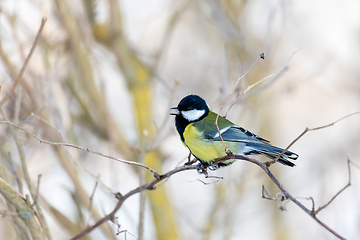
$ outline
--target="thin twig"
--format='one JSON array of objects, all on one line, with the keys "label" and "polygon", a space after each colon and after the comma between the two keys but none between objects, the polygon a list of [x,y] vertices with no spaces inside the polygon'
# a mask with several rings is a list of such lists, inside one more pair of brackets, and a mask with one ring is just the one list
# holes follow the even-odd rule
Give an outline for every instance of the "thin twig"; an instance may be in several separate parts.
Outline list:
[{"label": "thin twig", "polygon": [[314,212],[315,215],[319,213],[320,211],[324,209],[332,203],[344,190],[351,186],[351,165],[350,167],[351,161],[349,157],[347,157],[348,175],[348,183],[340,190],[324,205],[320,207],[315,211]]},{"label": "thin twig", "polygon": [[233,88],[233,92],[235,92],[237,90],[237,86],[242,79],[251,71],[259,60],[262,59],[261,56],[262,55],[259,55],[248,70],[239,78],[238,79],[235,84]]},{"label": "thin twig", "polygon": [[41,23],[41,24],[35,39],[28,55],[26,58],[24,63],[11,89],[6,95],[0,102],[0,106],[2,106],[14,92],[17,86],[18,86],[22,79],[24,72],[29,61],[39,41],[41,33],[47,20],[47,18],[45,17],[43,17]]},{"label": "thin twig", "polygon": [[[52,125],[46,120],[38,115],[41,112],[36,112],[38,113],[31,113],[31,116],[27,117],[25,121],[23,122],[28,122],[33,117],[47,125],[49,127],[56,132],[57,135],[62,142],[65,142],[65,140],[60,131]],[[99,178],[93,174],[88,170],[76,161],[73,159],[72,158],[72,162],[79,168],[88,174],[93,178],[97,181],[96,182],[100,183],[104,189],[113,194],[115,194],[114,193],[109,186],[108,186]]]},{"label": "thin twig", "polygon": [[10,152],[8,153],[9,159],[10,163],[11,161],[11,166],[9,166],[10,171],[14,174],[16,181],[17,184],[19,189],[19,192],[22,196],[23,192],[23,184],[18,172],[17,169],[16,163],[14,161],[11,153]]},{"label": "thin twig", "polygon": [[[269,75],[262,79],[247,87],[247,89],[238,95],[234,102],[231,104],[225,115],[225,118],[229,112],[234,105],[241,99],[244,99],[256,94],[262,91],[273,83],[282,76],[282,75],[287,69],[290,61],[295,55],[298,52],[303,48],[306,42],[306,40],[302,45],[291,54],[285,63],[280,69],[278,72]],[[254,63],[243,76],[240,77],[236,83],[233,90],[233,94],[236,90],[236,86],[241,79],[246,76],[247,73],[249,72],[259,59],[264,59],[264,53],[261,52],[259,56]],[[261,87],[249,93],[248,92],[258,84],[263,82],[269,78],[273,78],[270,81]]]},{"label": "thin twig", "polygon": [[317,222],[335,236],[340,239],[346,239],[343,237],[316,217],[317,216],[313,214],[313,211],[308,209],[287,191],[283,186],[277,179],[270,170],[266,162],[265,163],[258,160],[240,155],[235,155],[231,156],[226,156],[222,158],[220,158],[213,162],[216,163],[214,164],[231,159],[235,159],[248,161],[258,166],[263,169],[270,178],[277,186],[284,195],[287,198],[297,205]]},{"label": "thin twig", "polygon": [[225,117],[226,117],[234,105],[248,92],[257,85],[272,77],[276,75],[276,73],[274,73],[272,74],[267,76],[251,85],[247,87],[244,91],[240,93],[230,106],[225,115]]},{"label": "thin twig", "polygon": [[218,123],[219,114],[218,113],[215,121],[215,125],[217,129],[219,136],[224,146],[225,152],[227,155],[231,155],[232,154],[231,152],[226,145],[222,137],[222,135],[219,128]]},{"label": "thin twig", "polygon": [[307,41],[303,41],[305,42],[297,49],[291,54],[285,63],[281,68],[275,75],[275,77],[268,82],[262,86],[256,89],[250,93],[245,96],[244,99],[245,99],[253,95],[257,94],[262,91],[268,87],[281,77],[288,69],[288,65],[291,60],[305,45]]},{"label": "thin twig", "polygon": [[32,206],[35,206],[37,202],[39,194],[40,185],[42,174],[39,174],[38,177],[36,190],[35,194],[34,201],[32,204]]},{"label": "thin twig", "polygon": [[[92,209],[94,196],[98,185],[99,181],[96,181],[93,191],[90,197],[90,202],[88,210],[89,215],[87,221],[86,226],[88,226],[91,216]],[[97,176],[98,179],[101,176]]]},{"label": "thin twig", "polygon": [[95,151],[88,148],[83,147],[73,144],[62,142],[53,142],[41,139],[41,138],[22,127],[16,124],[9,121],[0,121],[0,123],[3,123],[11,125],[16,127],[35,138],[36,139],[41,143],[52,145],[74,148],[85,151],[110,159],[126,164],[138,166],[146,169],[153,173],[156,179],[159,175],[158,172],[151,168],[146,165],[137,162],[125,160],[101,153],[102,152]]},{"label": "thin twig", "polygon": [[136,188],[127,193],[128,194],[122,195],[118,194],[118,201],[116,206],[113,211],[99,220],[94,224],[93,225],[88,227],[81,232],[75,236],[70,239],[72,240],[79,239],[86,235],[99,226],[108,221],[114,221],[116,212],[120,209],[125,200],[133,195],[143,191],[156,189],[156,185],[162,181],[168,178],[177,173],[188,170],[195,170],[197,166],[189,165],[186,165],[178,167],[164,174],[158,176],[160,177],[154,179],[148,183],[147,183]]},{"label": "thin twig", "polygon": [[306,127],[306,129],[296,138],[279,154],[276,158],[268,162],[268,164],[272,164],[276,162],[281,156],[301,138],[308,132],[323,129],[332,126],[341,121],[347,118],[355,115],[360,114],[360,111],[359,111],[347,115],[335,121],[325,125],[313,128],[310,128]]}]

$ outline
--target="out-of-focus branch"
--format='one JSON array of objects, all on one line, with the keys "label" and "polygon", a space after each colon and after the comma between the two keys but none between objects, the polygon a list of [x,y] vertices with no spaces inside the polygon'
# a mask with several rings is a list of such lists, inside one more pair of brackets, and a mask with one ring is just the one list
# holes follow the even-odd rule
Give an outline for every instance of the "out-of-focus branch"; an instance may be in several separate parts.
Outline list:
[{"label": "out-of-focus branch", "polygon": [[[110,10],[110,25],[111,38],[109,44],[110,47],[116,57],[118,65],[125,79],[133,101],[134,118],[136,119],[138,136],[137,141],[139,148],[142,152],[138,157],[139,162],[143,161],[149,168],[160,170],[163,164],[161,153],[158,149],[154,150],[149,150],[151,146],[151,138],[155,133],[155,128],[152,119],[154,119],[153,112],[152,79],[152,75],[149,69],[134,52],[131,48],[125,33],[120,4],[118,0],[109,0]],[[179,237],[174,209],[165,188],[161,188],[159,191],[153,192],[147,195],[149,199],[149,204],[152,210],[152,215],[158,240],[175,239],[179,239]],[[146,181],[149,181],[154,177],[149,174],[145,174]]]},{"label": "out-of-focus branch", "polygon": [[40,219],[36,215],[30,204],[18,193],[12,188],[0,177],[0,192],[4,197],[16,210],[18,217],[23,220],[27,227],[30,232],[32,239],[37,240],[45,240],[45,233],[42,228]]},{"label": "out-of-focus branch", "polygon": [[6,95],[0,102],[0,106],[2,106],[13,93],[23,78],[23,74],[32,55],[39,41],[41,34],[46,22],[47,18],[45,17],[43,17],[41,23],[41,24],[35,39],[28,55],[26,58],[24,63],[11,89]]},{"label": "out-of-focus branch", "polygon": [[[37,201],[37,194],[38,188],[35,192],[34,190],[30,176],[27,165],[25,153],[24,148],[22,144],[19,139],[16,128],[12,128],[12,132],[18,151],[21,163],[21,167],[23,176],[30,193],[31,196],[33,200],[33,204],[36,208],[39,222],[40,223],[42,228],[46,235],[47,239],[51,240],[52,239],[49,228],[44,215],[42,209],[40,205]],[[2,107],[0,107],[0,111],[4,117],[4,118],[8,118],[5,112]]]},{"label": "out-of-focus branch", "polygon": [[[56,7],[64,28],[68,35],[71,51],[76,67],[77,79],[72,81],[67,82],[73,95],[78,101],[83,111],[82,124],[87,123],[92,124],[92,129],[101,137],[111,138],[116,144],[116,148],[127,158],[132,158],[134,154],[125,136],[121,131],[109,111],[107,104],[105,95],[100,91],[95,79],[92,62],[92,57],[90,49],[91,47],[86,42],[86,40],[82,34],[81,23],[71,12],[71,5],[65,1],[54,0]],[[82,90],[89,96],[86,100],[82,96]],[[81,89],[80,91],[77,84],[81,84]]]}]

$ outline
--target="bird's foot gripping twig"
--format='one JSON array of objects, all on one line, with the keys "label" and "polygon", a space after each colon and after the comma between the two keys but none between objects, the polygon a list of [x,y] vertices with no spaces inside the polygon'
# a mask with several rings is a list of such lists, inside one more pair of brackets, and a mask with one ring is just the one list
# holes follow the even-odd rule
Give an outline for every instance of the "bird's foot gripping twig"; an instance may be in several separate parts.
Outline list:
[{"label": "bird's foot gripping twig", "polygon": [[197,165],[197,169],[196,167],[198,173],[201,174],[205,174],[203,175],[208,176],[207,169],[209,165],[201,162]]},{"label": "bird's foot gripping twig", "polygon": [[211,161],[210,164],[210,166],[208,166],[208,169],[212,171],[214,171],[218,169],[219,169],[219,168],[218,164],[215,164],[215,163]]},{"label": "bird's foot gripping twig", "polygon": [[218,169],[219,169],[219,168],[218,164],[212,162],[208,163],[206,163],[200,162],[197,166],[197,171],[199,174],[203,174],[207,175],[207,169],[212,170],[210,171],[214,171]]},{"label": "bird's foot gripping twig", "polygon": [[211,162],[209,165],[209,163],[205,163],[201,162],[197,165],[197,172],[200,174],[204,174],[205,176],[205,178],[212,178],[219,179],[223,179],[223,177],[213,176],[209,176],[208,173],[207,169],[209,169],[213,171],[219,168],[217,164],[216,165]]}]

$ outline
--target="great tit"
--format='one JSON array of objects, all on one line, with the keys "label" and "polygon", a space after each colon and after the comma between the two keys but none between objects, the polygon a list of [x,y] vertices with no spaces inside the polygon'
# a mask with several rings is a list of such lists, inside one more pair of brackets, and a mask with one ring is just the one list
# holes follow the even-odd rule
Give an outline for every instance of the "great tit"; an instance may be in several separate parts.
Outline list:
[{"label": "great tit", "polygon": [[[263,155],[271,159],[277,158],[283,149],[273,146],[266,140],[235,124],[223,117],[219,116],[216,124],[216,120],[218,115],[210,110],[204,99],[196,95],[188,95],[181,100],[177,107],[171,108],[170,115],[176,115],[175,120],[176,128],[183,143],[200,162],[202,164],[209,167],[211,166],[213,171],[219,167],[226,166],[232,164],[235,160],[231,159],[221,162],[216,165],[213,161],[227,155],[224,145],[234,154],[246,156],[251,155]],[[286,150],[277,161],[288,166],[296,165],[288,160],[297,160],[298,154]]]}]

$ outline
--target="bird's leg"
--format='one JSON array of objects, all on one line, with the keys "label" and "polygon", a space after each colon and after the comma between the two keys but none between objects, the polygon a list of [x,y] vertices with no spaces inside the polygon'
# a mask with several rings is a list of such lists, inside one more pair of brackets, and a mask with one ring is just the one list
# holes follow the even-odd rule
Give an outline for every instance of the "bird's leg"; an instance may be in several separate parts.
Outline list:
[{"label": "bird's leg", "polygon": [[201,162],[197,165],[197,169],[196,167],[198,173],[200,174],[204,174],[206,178],[208,177],[207,168],[208,166],[204,164]]},{"label": "bird's leg", "polygon": [[202,174],[202,167],[203,169],[202,164],[201,162],[197,165],[196,169],[199,174]]},{"label": "bird's leg", "polygon": [[209,176],[208,173],[207,169],[209,168],[211,170],[215,170],[219,167],[216,165],[216,166],[211,162],[210,164],[206,163],[204,163],[200,162],[197,166],[197,172],[200,174],[204,174],[205,176],[205,178],[210,178],[223,179],[223,177],[213,176]]},{"label": "bird's leg", "polygon": [[194,164],[197,160],[195,157],[192,161],[191,158],[191,152],[190,152],[188,157],[188,161],[184,164],[186,165],[190,165]]}]

